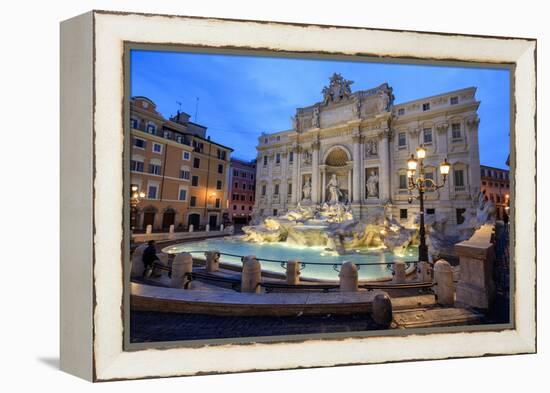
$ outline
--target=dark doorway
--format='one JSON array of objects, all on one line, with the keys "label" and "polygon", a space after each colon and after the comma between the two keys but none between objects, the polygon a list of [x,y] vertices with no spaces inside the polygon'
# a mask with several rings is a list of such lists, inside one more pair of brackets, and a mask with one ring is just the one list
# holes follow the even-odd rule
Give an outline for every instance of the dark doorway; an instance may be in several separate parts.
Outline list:
[{"label": "dark doorway", "polygon": [[209,216],[209,225],[211,230],[215,229],[217,226],[217,217],[216,215],[213,215]]},{"label": "dark doorway", "polygon": [[188,215],[188,225],[193,225],[194,228],[197,230],[200,224],[200,215],[196,213],[195,213]]},{"label": "dark doorway", "polygon": [[175,220],[175,211],[172,209],[168,209],[164,212],[163,217],[162,226],[163,230],[168,230],[170,226],[174,224]]},{"label": "dark doorway", "polygon": [[144,214],[143,225],[143,229],[146,229],[148,225],[154,226],[155,212],[153,211],[145,211]]},{"label": "dark doorway", "polygon": [[248,222],[248,218],[245,216],[233,216],[233,222],[236,224],[247,224]]}]

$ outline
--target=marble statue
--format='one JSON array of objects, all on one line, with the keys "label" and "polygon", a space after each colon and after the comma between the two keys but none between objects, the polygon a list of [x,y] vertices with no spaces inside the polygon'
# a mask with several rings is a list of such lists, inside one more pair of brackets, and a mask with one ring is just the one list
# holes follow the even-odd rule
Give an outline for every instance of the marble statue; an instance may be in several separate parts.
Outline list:
[{"label": "marble statue", "polygon": [[315,128],[319,128],[320,126],[320,115],[319,108],[316,106],[313,111],[312,123],[312,127]]},{"label": "marble statue", "polygon": [[337,178],[335,174],[332,174],[332,175],[328,183],[327,182],[327,187],[329,191],[329,203],[331,204],[338,203],[341,197],[342,197],[342,193],[339,187]]},{"label": "marble statue", "polygon": [[378,192],[379,178],[375,171],[373,170],[372,170],[368,179],[366,184],[367,190],[367,197],[379,198],[378,197]]},{"label": "marble statue", "polygon": [[310,200],[311,198],[311,189],[312,189],[311,185],[311,181],[308,177],[308,179],[304,184],[302,188],[303,198],[303,200]]},{"label": "marble statue", "polygon": [[381,91],[379,92],[380,100],[378,105],[378,109],[380,112],[384,112],[388,111],[390,103],[390,97],[387,91]]},{"label": "marble statue", "polygon": [[312,160],[311,152],[309,150],[305,150],[303,154],[303,163],[306,165],[310,165]]},{"label": "marble statue", "polygon": [[353,84],[353,81],[345,80],[340,73],[334,73],[330,79],[329,86],[324,87],[322,91],[323,97],[323,103],[327,104],[330,102],[337,102],[351,95],[351,84]]},{"label": "marble statue", "polygon": [[298,120],[297,116],[291,116],[292,128],[292,129],[297,131],[298,129]]}]

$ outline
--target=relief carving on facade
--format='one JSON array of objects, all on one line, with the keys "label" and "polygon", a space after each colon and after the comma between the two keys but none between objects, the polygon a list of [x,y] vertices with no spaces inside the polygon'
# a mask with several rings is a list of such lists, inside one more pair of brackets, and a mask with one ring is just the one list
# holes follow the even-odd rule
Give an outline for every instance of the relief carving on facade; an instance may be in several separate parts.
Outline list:
[{"label": "relief carving on facade", "polygon": [[323,97],[323,103],[326,105],[331,102],[338,102],[345,98],[351,96],[351,85],[354,82],[343,78],[341,74],[335,72],[330,79],[329,86],[325,86],[322,91]]}]

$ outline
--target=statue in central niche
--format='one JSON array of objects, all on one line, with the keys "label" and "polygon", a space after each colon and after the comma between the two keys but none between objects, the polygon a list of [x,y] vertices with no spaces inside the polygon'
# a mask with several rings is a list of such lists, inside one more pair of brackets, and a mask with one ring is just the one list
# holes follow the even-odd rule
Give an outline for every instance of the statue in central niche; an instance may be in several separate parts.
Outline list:
[{"label": "statue in central niche", "polygon": [[332,174],[332,175],[328,183],[327,182],[327,187],[329,191],[329,198],[330,196],[329,202],[330,204],[334,204],[339,202],[341,197],[342,197],[342,193],[339,187],[337,178],[335,174]]}]

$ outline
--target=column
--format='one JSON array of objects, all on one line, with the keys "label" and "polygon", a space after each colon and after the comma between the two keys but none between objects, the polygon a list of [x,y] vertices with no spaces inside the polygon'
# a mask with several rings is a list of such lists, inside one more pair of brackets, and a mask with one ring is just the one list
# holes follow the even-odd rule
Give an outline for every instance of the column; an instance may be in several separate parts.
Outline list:
[{"label": "column", "polygon": [[386,201],[390,199],[390,192],[391,174],[389,156],[389,129],[385,129],[379,133],[379,150],[378,148],[380,162],[379,175],[379,189],[380,195],[379,197],[382,202]]},{"label": "column", "polygon": [[361,153],[361,141],[362,137],[359,135],[355,135],[352,137],[353,143],[353,184],[352,203],[360,203],[361,201]]},{"label": "column", "polygon": [[[438,156],[441,162],[446,157],[448,157],[448,133],[449,123],[441,123],[436,126],[437,134],[437,146]],[[447,201],[444,203],[447,207],[451,196],[450,189],[450,183],[449,178],[452,174],[452,168],[451,172],[444,187],[439,190],[439,201]],[[439,180],[442,181],[440,173],[438,174]]]},{"label": "column", "polygon": [[313,204],[319,204],[319,149],[320,145],[319,141],[315,141],[312,145],[312,192],[311,197]]},{"label": "column", "polygon": [[287,197],[288,191],[287,193],[288,183],[287,173],[288,167],[288,155],[286,151],[281,153],[281,183],[279,192],[280,194],[280,204],[285,211],[287,207]]},{"label": "column", "polygon": [[348,199],[352,195],[355,190],[356,186],[355,188],[352,181],[353,172],[352,168],[350,164],[348,164]]},{"label": "column", "polygon": [[326,168],[323,164],[320,168],[321,170],[321,201],[319,202],[324,203],[326,200]]},{"label": "column", "polygon": [[292,194],[291,198],[293,206],[294,205],[296,205],[298,201],[299,190],[298,177],[298,168],[300,159],[299,154],[299,149],[297,146],[293,146],[293,155],[292,180],[293,184],[292,189]]}]

